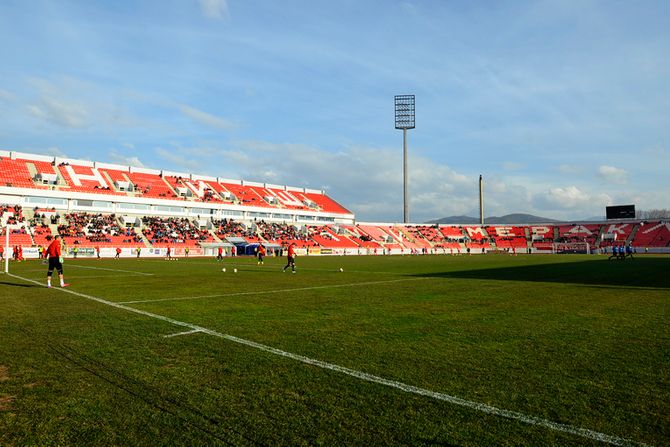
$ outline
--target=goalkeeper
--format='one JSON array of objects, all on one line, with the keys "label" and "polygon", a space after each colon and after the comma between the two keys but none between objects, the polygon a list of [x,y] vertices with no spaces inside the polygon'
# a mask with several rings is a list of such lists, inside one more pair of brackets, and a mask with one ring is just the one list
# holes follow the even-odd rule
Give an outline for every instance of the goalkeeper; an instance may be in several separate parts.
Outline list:
[{"label": "goalkeeper", "polygon": [[51,288],[51,281],[53,270],[56,269],[58,273],[61,287],[68,287],[69,284],[64,283],[63,272],[63,265],[62,267],[63,260],[61,250],[61,244],[58,233],[56,234],[46,251],[45,255],[48,259],[47,287]]}]

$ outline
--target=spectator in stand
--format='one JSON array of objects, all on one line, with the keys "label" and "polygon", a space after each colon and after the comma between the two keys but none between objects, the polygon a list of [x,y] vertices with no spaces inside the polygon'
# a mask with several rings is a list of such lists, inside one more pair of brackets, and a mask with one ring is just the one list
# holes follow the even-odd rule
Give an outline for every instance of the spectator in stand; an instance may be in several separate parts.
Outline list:
[{"label": "spectator in stand", "polygon": [[[46,255],[48,258],[47,287],[51,289],[51,279],[54,270],[57,270],[59,277],[61,287],[68,287],[69,285],[64,282],[62,261],[63,262],[60,239],[58,234],[54,236],[52,241],[46,251]],[[48,235],[47,240],[52,239]]]}]

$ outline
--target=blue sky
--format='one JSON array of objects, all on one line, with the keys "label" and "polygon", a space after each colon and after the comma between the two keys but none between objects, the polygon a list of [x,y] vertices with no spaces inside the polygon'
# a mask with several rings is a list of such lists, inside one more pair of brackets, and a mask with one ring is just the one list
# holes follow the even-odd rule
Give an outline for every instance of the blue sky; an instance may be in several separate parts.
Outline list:
[{"label": "blue sky", "polygon": [[635,203],[638,209],[670,208],[670,4],[666,1],[489,1],[297,0],[293,1],[251,0],[74,1],[4,0],[0,3],[0,149],[62,156],[312,188],[322,188],[365,221],[400,221],[402,217],[402,133],[394,129],[393,95],[416,94],[416,129],[409,131],[410,217],[415,223],[455,214],[478,215],[478,175],[484,174],[487,216],[521,212],[568,220],[604,215],[605,205]]}]

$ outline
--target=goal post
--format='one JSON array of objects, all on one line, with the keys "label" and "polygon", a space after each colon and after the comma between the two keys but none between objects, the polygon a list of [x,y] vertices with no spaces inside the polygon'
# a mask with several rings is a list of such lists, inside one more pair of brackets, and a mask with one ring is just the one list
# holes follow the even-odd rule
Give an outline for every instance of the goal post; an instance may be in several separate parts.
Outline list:
[{"label": "goal post", "polygon": [[553,242],[552,245],[552,254],[591,254],[590,244],[587,242]]},{"label": "goal post", "polygon": [[10,250],[9,237],[11,230],[20,228],[20,226],[15,224],[8,224],[5,222],[0,222],[0,228],[5,231],[5,235],[1,242],[4,248],[4,272],[8,274],[9,270]]}]

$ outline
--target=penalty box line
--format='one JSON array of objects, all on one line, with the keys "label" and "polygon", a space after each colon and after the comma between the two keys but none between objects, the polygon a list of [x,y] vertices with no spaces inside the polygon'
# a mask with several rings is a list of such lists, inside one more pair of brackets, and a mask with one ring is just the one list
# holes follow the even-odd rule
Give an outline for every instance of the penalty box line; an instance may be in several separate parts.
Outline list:
[{"label": "penalty box line", "polygon": [[314,286],[298,288],[257,291],[234,292],[232,293],[182,297],[164,298],[145,300],[123,301],[118,304],[129,304],[148,303],[168,301],[189,300],[212,298],[251,295],[272,294],[324,289],[350,287],[383,284],[400,282],[426,280],[432,278],[406,278],[402,279],[354,283]]},{"label": "penalty box line", "polygon": [[[273,347],[178,320],[165,316],[145,311],[65,288],[56,288],[51,289],[77,296],[119,309],[156,319],[199,332],[257,349],[262,351],[324,369],[341,373],[361,380],[386,386],[406,392],[439,400],[487,414],[518,421],[530,425],[547,428],[551,430],[570,434],[617,446],[632,446],[651,447],[647,444],[567,424],[560,423],[514,411],[502,409],[489,405],[421,388],[349,368],[278,349]],[[10,273],[7,274],[11,277],[45,287],[39,282]]]}]

